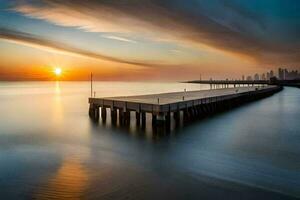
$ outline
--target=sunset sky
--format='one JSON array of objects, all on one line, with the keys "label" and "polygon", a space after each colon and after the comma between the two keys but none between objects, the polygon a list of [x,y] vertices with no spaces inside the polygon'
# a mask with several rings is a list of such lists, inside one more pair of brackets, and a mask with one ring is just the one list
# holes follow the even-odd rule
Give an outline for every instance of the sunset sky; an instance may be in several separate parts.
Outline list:
[{"label": "sunset sky", "polygon": [[0,0],[0,80],[51,80],[55,79],[54,69],[58,67],[62,69],[61,80],[87,80],[91,71],[99,80],[174,80],[197,79],[201,73],[203,78],[240,78],[242,74],[251,75],[256,72],[260,73],[283,66],[287,66],[291,69],[300,69],[300,1],[296,0],[97,0]]}]

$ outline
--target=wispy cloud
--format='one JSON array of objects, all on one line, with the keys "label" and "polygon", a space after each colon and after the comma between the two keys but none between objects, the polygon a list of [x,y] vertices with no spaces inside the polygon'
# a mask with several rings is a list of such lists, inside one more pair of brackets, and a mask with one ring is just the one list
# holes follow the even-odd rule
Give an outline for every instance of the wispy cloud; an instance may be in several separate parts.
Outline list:
[{"label": "wispy cloud", "polygon": [[159,67],[168,66],[163,64],[151,62],[136,61],[123,59],[112,57],[95,52],[89,51],[90,50],[81,49],[62,43],[55,41],[50,40],[31,34],[23,32],[12,30],[10,29],[0,28],[0,39],[6,40],[24,45],[42,49],[47,50],[77,55],[95,59],[110,61],[125,64],[141,66],[146,67]]},{"label": "wispy cloud", "polygon": [[117,40],[122,42],[137,43],[136,41],[132,40],[122,37],[110,35],[103,35],[101,36],[108,39]]},{"label": "wispy cloud", "polygon": [[[156,38],[159,34],[159,37],[166,38],[173,41],[196,45],[206,45],[221,50],[238,54],[250,56],[262,62],[270,62],[291,61],[300,62],[299,43],[299,39],[295,38],[296,42],[287,43],[283,40],[279,40],[280,36],[287,37],[281,33],[275,39],[271,39],[278,31],[266,28],[267,24],[264,20],[251,12],[232,2],[230,3],[218,0],[212,1],[198,1],[192,0],[188,2],[184,1],[160,0],[142,0],[138,1],[134,0],[118,1],[94,0],[85,1],[79,0],[46,0],[36,1],[35,0],[18,2],[13,9],[14,10],[30,17],[41,19],[63,26],[76,27],[87,31],[100,32],[113,32],[140,33]],[[218,10],[217,14],[211,14],[206,5],[214,1],[218,6]],[[106,38],[130,42],[125,38],[113,36],[109,36]],[[299,29],[290,28],[290,35],[299,35]],[[253,32],[261,34],[259,35],[252,34]],[[266,34],[269,37],[261,37]],[[255,31],[250,32],[251,28]]]}]

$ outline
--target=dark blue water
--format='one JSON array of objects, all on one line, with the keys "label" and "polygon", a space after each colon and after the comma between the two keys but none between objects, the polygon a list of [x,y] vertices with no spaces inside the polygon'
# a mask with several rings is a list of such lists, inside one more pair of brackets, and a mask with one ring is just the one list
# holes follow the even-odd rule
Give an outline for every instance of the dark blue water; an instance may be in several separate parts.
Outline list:
[{"label": "dark blue water", "polygon": [[[300,198],[300,106],[300,90],[296,88],[286,88],[281,92],[269,97],[211,117],[199,120],[164,134],[154,134],[150,126],[143,131],[132,125],[128,128],[114,127],[107,123],[94,124],[89,120],[87,98],[89,91],[89,83],[40,83],[0,83],[0,199],[171,199],[293,199]],[[96,83],[97,96],[124,95],[171,91],[179,91],[185,89],[200,89],[197,85],[168,83]]]}]

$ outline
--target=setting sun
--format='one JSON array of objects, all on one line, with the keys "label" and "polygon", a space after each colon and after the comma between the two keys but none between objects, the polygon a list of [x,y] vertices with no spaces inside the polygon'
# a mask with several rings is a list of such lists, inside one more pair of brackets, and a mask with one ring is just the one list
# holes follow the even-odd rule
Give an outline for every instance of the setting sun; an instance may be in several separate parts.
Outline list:
[{"label": "setting sun", "polygon": [[54,72],[56,76],[60,76],[62,72],[62,69],[60,68],[55,68]]}]

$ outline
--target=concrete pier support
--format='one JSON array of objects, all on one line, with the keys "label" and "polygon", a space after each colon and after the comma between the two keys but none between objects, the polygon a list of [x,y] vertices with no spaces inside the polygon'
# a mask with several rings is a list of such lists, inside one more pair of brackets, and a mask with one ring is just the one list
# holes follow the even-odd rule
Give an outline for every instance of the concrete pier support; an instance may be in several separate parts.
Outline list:
[{"label": "concrete pier support", "polygon": [[170,125],[171,121],[171,112],[167,112],[165,118],[165,122],[166,120],[167,125]]},{"label": "concrete pier support", "polygon": [[152,125],[156,125],[157,119],[157,114],[152,114]]},{"label": "concrete pier support", "polygon": [[179,110],[174,112],[173,113],[173,117],[175,120],[175,121],[179,119],[180,119],[180,111]]},{"label": "concrete pier support", "polygon": [[195,115],[193,108],[194,107],[190,107],[189,109],[188,107],[189,119],[192,120],[193,120]]},{"label": "concrete pier support", "polygon": [[178,127],[179,127],[180,123],[180,110],[173,112],[173,117],[175,121],[175,126]]},{"label": "concrete pier support", "polygon": [[139,127],[140,124],[141,118],[141,113],[139,112],[135,112],[136,114],[136,123]]},{"label": "concrete pier support", "polygon": [[101,115],[102,121],[106,121],[107,115],[107,111],[105,107],[101,107]]},{"label": "concrete pier support", "polygon": [[198,117],[198,111],[195,105],[193,108],[194,116],[197,117]]},{"label": "concrete pier support", "polygon": [[95,118],[93,118],[97,121],[98,121],[100,116],[99,107],[96,107],[94,110],[95,114],[94,115]]},{"label": "concrete pier support", "polygon": [[94,117],[94,106],[91,104],[90,103],[89,110],[89,117],[92,118]]},{"label": "concrete pier support", "polygon": [[124,109],[118,109],[119,113],[119,123],[120,125],[124,125],[125,120],[124,117],[125,119],[125,114],[123,110]]},{"label": "concrete pier support", "polygon": [[164,125],[168,122],[170,122],[170,113],[165,113],[161,112],[157,114],[153,114],[152,117],[152,124],[155,125]]},{"label": "concrete pier support", "polygon": [[183,118],[184,122],[185,122],[189,121],[190,117],[190,114],[188,108],[187,108],[183,110]]},{"label": "concrete pier support", "polygon": [[200,118],[204,117],[204,114],[202,110],[201,105],[199,105],[197,106],[198,118]]},{"label": "concrete pier support", "polygon": [[125,124],[128,125],[130,124],[130,111],[127,110],[124,114],[125,114]]},{"label": "concrete pier support", "polygon": [[147,126],[146,125],[146,112],[141,112],[142,128],[143,127]]},{"label": "concrete pier support", "polygon": [[119,109],[119,121],[120,125],[129,125],[130,123],[130,111],[127,110],[126,112],[124,109]]},{"label": "concrete pier support", "polygon": [[99,106],[98,106],[91,104],[90,103],[89,112],[89,116],[92,120],[97,121],[99,120],[100,116],[99,110]]},{"label": "concrete pier support", "polygon": [[115,109],[111,109],[111,118],[112,124],[116,124],[117,120],[117,110]]}]

